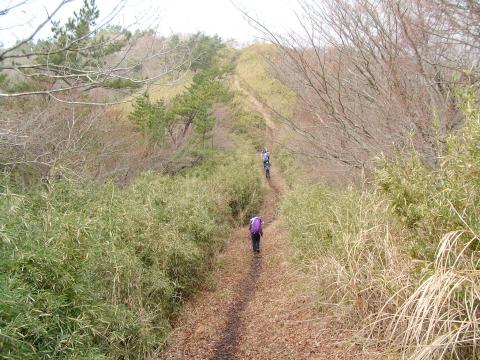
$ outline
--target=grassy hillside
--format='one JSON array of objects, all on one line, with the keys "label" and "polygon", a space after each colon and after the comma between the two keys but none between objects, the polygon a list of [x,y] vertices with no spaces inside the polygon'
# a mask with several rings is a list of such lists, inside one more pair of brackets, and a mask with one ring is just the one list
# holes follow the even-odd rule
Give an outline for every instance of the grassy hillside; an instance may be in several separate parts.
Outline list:
[{"label": "grassy hillside", "polygon": [[[359,176],[358,169],[347,166],[337,159],[328,157],[317,152],[317,146],[325,142],[324,135],[315,133],[317,119],[312,117],[312,113],[305,103],[285,81],[294,74],[289,73],[289,69],[282,66],[282,59],[279,51],[274,45],[266,44],[256,44],[241,50],[237,60],[235,74],[243,88],[256,98],[270,115],[274,122],[275,130],[275,140],[272,145],[276,160],[280,160],[277,164],[283,167],[284,174],[288,173],[287,181],[298,176],[310,179],[314,182],[319,180],[326,181],[330,184],[347,184],[357,180]],[[303,171],[297,172],[291,167],[282,165],[291,162],[297,162]],[[328,141],[333,149],[338,145],[337,136],[329,136]]]},{"label": "grassy hillside", "polygon": [[274,45],[262,44],[258,44],[242,49],[238,58],[235,73],[243,84],[250,90],[262,101],[271,108],[283,115],[287,117],[293,116],[296,98],[295,94],[272,75],[270,67],[270,62],[277,62],[278,52]]},{"label": "grassy hillside", "polygon": [[153,101],[160,100],[160,99],[171,100],[174,96],[179,94],[184,91],[186,87],[190,85],[194,74],[190,71],[183,73],[180,78],[172,80],[168,79],[161,79],[148,86],[148,88],[142,90],[137,94],[132,95],[126,98],[123,103],[122,103],[117,106],[117,110],[125,117],[132,111],[133,107],[132,105],[136,98],[141,95],[144,91],[147,91]]}]

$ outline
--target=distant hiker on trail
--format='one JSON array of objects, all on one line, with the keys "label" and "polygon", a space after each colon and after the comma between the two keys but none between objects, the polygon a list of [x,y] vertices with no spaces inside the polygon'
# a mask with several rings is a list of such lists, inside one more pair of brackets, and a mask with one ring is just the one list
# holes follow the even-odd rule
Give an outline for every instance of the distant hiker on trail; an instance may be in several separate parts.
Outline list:
[{"label": "distant hiker on trail", "polygon": [[270,155],[269,151],[265,148],[263,148],[262,150],[261,157],[265,167],[266,163],[270,163]]},{"label": "distant hiker on trail", "polygon": [[252,243],[253,252],[258,253],[260,253],[260,239],[262,235],[263,237],[263,231],[262,227],[263,223],[262,219],[258,216],[254,216],[250,219],[250,223],[249,227]]}]

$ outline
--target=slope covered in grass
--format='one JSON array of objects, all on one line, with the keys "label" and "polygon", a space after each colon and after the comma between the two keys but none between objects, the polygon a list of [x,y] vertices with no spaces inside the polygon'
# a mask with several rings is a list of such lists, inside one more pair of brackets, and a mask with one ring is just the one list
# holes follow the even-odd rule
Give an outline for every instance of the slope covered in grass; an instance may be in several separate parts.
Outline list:
[{"label": "slope covered in grass", "polygon": [[235,73],[246,87],[254,93],[256,97],[270,107],[284,116],[289,117],[293,116],[294,107],[296,98],[295,94],[271,74],[272,70],[270,64],[277,62],[278,51],[273,45],[263,44],[258,44],[242,49],[238,58]]},{"label": "slope covered in grass", "polygon": [[117,110],[126,117],[132,110],[135,99],[146,91],[148,92],[152,100],[156,101],[161,99],[170,100],[177,95],[186,89],[192,83],[193,74],[191,71],[187,71],[176,80],[165,78],[157,81],[148,86],[148,88],[144,89],[137,94],[132,95],[122,101],[123,102],[117,106]]}]

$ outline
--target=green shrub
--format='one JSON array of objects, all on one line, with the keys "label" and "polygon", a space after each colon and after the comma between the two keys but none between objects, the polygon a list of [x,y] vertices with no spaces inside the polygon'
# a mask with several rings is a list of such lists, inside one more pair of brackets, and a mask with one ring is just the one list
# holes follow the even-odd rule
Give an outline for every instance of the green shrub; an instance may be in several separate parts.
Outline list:
[{"label": "green shrub", "polygon": [[410,238],[411,252],[414,257],[421,259],[433,260],[439,241],[447,232],[467,227],[476,234],[480,233],[480,151],[478,145],[480,138],[480,112],[473,93],[468,91],[459,95],[466,118],[466,126],[456,134],[451,135],[446,141],[446,146],[443,156],[438,159],[438,167],[433,169],[424,164],[416,153],[412,154],[408,159],[400,158],[393,160],[383,160],[376,174],[376,182],[388,199],[392,209],[399,218],[410,230]]},{"label": "green shrub", "polygon": [[192,175],[171,177],[145,174],[124,190],[110,183],[102,186],[91,183],[60,182],[24,195],[14,194],[5,180],[2,184],[0,202],[0,355],[13,359],[64,358],[140,358],[154,354],[170,330],[170,322],[177,313],[182,302],[202,284],[211,266],[212,257],[227,234],[229,213],[244,212],[251,206],[258,206],[258,200],[249,199],[247,193],[260,191],[258,182],[250,176],[247,168],[251,163],[246,156],[218,166],[218,170],[226,170],[226,174],[207,172],[204,177]]},{"label": "green shrub", "polygon": [[215,181],[219,186],[218,192],[226,195],[223,199],[230,213],[240,224],[244,224],[252,214],[258,212],[263,201],[263,191],[261,178],[258,169],[258,160],[251,150],[251,145],[247,143],[244,144],[238,143],[235,151],[228,152],[213,155],[209,160],[204,161],[200,167],[195,170],[194,174],[199,177],[208,177],[214,174]]},{"label": "green shrub", "polygon": [[258,212],[263,200],[262,182],[257,167],[257,163],[254,157],[247,153],[240,151],[229,163],[222,166],[217,173],[219,183],[222,184],[223,190],[227,193],[228,205],[232,215],[238,219],[240,223],[245,223],[253,214]]},{"label": "green shrub", "polygon": [[149,139],[151,144],[163,143],[168,134],[172,133],[175,122],[175,116],[166,105],[164,100],[161,99],[154,102],[150,100],[149,94],[145,92],[143,95],[137,97],[133,105],[133,109],[128,116],[131,121],[135,124],[136,128],[144,133]]},{"label": "green shrub", "polygon": [[233,133],[239,136],[251,144],[256,149],[260,149],[264,146],[266,126],[265,120],[261,114],[254,109],[252,107],[241,94],[236,93],[232,99],[230,105],[232,112],[232,127]]},{"label": "green shrub", "polygon": [[[118,78],[115,79],[106,81],[104,85],[109,88],[116,89],[126,89],[124,88],[132,89],[136,89],[141,88],[143,84],[140,82],[136,82],[130,79]],[[137,71],[141,70],[141,66],[139,67],[138,67],[133,68]]]}]

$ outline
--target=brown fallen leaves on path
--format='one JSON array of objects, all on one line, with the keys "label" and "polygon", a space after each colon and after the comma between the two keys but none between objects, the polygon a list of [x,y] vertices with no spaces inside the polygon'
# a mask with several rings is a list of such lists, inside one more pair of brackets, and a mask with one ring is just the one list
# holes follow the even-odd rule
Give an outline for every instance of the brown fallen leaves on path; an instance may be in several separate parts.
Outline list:
[{"label": "brown fallen leaves on path", "polygon": [[261,254],[258,258],[252,254],[248,230],[244,227],[233,232],[225,249],[218,257],[218,268],[215,273],[213,287],[200,292],[184,309],[168,342],[168,347],[160,359],[346,359],[352,358],[346,349],[336,346],[326,320],[318,317],[313,294],[309,294],[308,277],[296,270],[292,258],[291,246],[286,238],[285,232],[276,216],[277,204],[277,190],[283,187],[274,171],[261,215],[266,220],[265,235],[261,242]]}]

